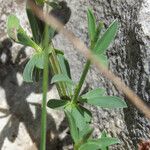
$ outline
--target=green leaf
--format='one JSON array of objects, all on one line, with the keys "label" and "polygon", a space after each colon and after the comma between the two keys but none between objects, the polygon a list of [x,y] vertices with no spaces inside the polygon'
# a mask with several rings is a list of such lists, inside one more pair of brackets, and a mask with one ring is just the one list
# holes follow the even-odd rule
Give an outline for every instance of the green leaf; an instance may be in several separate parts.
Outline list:
[{"label": "green leaf", "polygon": [[100,139],[101,138],[107,137],[107,134],[105,130],[103,130],[101,134],[101,135]]},{"label": "green leaf", "polygon": [[[105,131],[104,129],[101,134],[100,138],[103,138],[108,137],[106,132]],[[109,147],[107,146],[102,146],[101,150],[109,150]]]},{"label": "green leaf", "polygon": [[34,55],[28,62],[25,67],[25,68],[23,72],[23,80],[26,82],[32,82],[33,81],[32,76],[33,72],[36,62],[36,56]]},{"label": "green leaf", "polygon": [[51,1],[53,2],[46,1],[46,3],[54,9],[61,9],[61,6],[57,3],[59,2],[55,2]]},{"label": "green leaf", "polygon": [[64,55],[64,52],[63,51],[58,49],[54,49],[57,55],[59,54]]},{"label": "green leaf", "polygon": [[44,67],[44,52],[42,51],[43,52],[39,52],[35,54],[34,55],[32,58],[31,57],[28,63],[27,63],[23,72],[23,78],[25,82],[33,82],[33,71],[35,70],[36,71],[40,71],[35,69],[37,68],[39,69],[43,69]]},{"label": "green leaf", "polygon": [[37,4],[41,5],[44,4],[45,0],[35,0]]},{"label": "green leaf", "polygon": [[7,30],[8,34],[10,37],[12,39],[17,42],[26,46],[28,46],[32,47],[36,50],[38,51],[42,51],[40,47],[32,40],[31,39],[26,33],[20,25],[19,23],[19,19],[15,16],[14,15],[10,15],[8,18],[7,23]]},{"label": "green leaf", "polygon": [[99,37],[104,26],[104,23],[100,21],[96,29],[96,32],[94,38],[94,43],[96,43],[99,38]]},{"label": "green leaf", "polygon": [[99,96],[101,97],[97,97],[89,99],[85,99],[85,103],[86,102],[89,104],[102,107],[105,108],[126,108],[127,106],[125,102],[125,101],[118,97],[114,96]]},{"label": "green leaf", "polygon": [[91,99],[103,96],[105,93],[106,92],[105,89],[99,88],[95,89],[94,89],[81,96],[83,99]]},{"label": "green leaf", "polygon": [[76,107],[72,107],[71,113],[75,121],[76,125],[79,129],[81,132],[86,126],[86,122],[82,113],[83,112],[79,112],[81,111]]},{"label": "green leaf", "polygon": [[97,143],[98,145],[99,143],[100,148],[107,147],[111,145],[117,144],[121,142],[116,138],[106,137],[104,137],[96,140],[92,140],[92,141]]},{"label": "green leaf", "polygon": [[27,4],[27,9],[26,10],[28,18],[32,32],[33,38],[34,41],[39,44],[41,41],[43,31],[42,33],[40,32],[41,30],[44,31],[43,27],[38,25],[42,24],[42,21],[37,18]]},{"label": "green leaf", "polygon": [[88,142],[84,144],[79,147],[79,150],[99,150],[99,145],[95,142]]},{"label": "green leaf", "polygon": [[66,75],[71,79],[70,67],[68,62],[66,58],[65,59],[64,55],[60,54],[57,54],[58,59],[61,69],[62,73]]},{"label": "green leaf", "polygon": [[92,114],[89,110],[82,106],[79,106],[78,108],[83,116],[84,116],[85,121],[88,123],[90,123],[91,122]]},{"label": "green leaf", "polygon": [[94,40],[94,38],[96,30],[96,22],[95,17],[93,13],[89,8],[87,12],[88,24],[88,31],[91,42],[91,44]]},{"label": "green leaf", "polygon": [[49,38],[52,39],[54,37],[56,30],[49,26]]},{"label": "green leaf", "polygon": [[40,52],[35,55],[36,59],[36,60],[35,64],[37,68],[42,69],[44,69],[44,52]]},{"label": "green leaf", "polygon": [[118,24],[117,20],[114,20],[102,36],[103,37],[99,38],[95,46],[93,51],[96,53],[98,53],[103,54],[107,49],[114,38],[117,32],[118,28]]},{"label": "green leaf", "polygon": [[66,100],[62,100],[54,99],[50,99],[47,104],[48,107],[51,108],[55,109],[58,108],[63,107],[69,102]]},{"label": "green leaf", "polygon": [[80,140],[79,143],[83,143],[88,142],[86,141],[90,139],[88,138],[90,138],[92,134],[94,129],[90,127],[87,126],[87,128],[86,126],[83,130],[79,132],[79,136]]},{"label": "green leaf", "polygon": [[51,81],[51,83],[61,82],[65,82],[69,84],[73,84],[71,85],[75,84],[73,82],[69,77],[64,74],[57,74],[55,75],[54,75]]},{"label": "green leaf", "polygon": [[78,128],[77,130],[76,124],[74,118],[69,111],[65,110],[65,114],[68,120],[69,124],[70,131],[72,138],[75,144],[78,140],[79,138],[78,132]]},{"label": "green leaf", "polygon": [[17,41],[17,30],[19,29],[20,25],[19,20],[16,16],[12,15],[10,15],[9,17],[8,15],[7,24],[7,32],[10,38],[15,39],[13,40]]},{"label": "green leaf", "polygon": [[102,148],[107,147],[114,144],[120,143],[120,142],[117,138],[105,137],[106,138],[101,138],[97,140],[90,140],[86,143],[82,145],[79,149],[80,150],[95,150],[104,149]]},{"label": "green leaf", "polygon": [[97,60],[101,63],[99,64],[105,65],[103,66],[108,67],[108,59],[106,55],[104,54],[98,54],[96,55],[95,55]]}]

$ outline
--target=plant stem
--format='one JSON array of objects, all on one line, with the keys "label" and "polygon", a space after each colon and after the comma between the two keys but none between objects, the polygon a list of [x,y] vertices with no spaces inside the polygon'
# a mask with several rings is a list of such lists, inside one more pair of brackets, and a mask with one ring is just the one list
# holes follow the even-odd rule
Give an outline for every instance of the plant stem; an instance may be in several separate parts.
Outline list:
[{"label": "plant stem", "polygon": [[46,130],[47,118],[46,105],[47,99],[48,83],[48,71],[49,73],[48,68],[48,45],[49,47],[48,43],[49,45],[48,34],[48,27],[46,24],[45,28],[44,43],[43,42],[44,52],[45,50],[44,55],[44,65],[43,80],[43,94],[42,107],[42,111],[41,126],[41,141],[40,150],[46,150]]},{"label": "plant stem", "polygon": [[88,61],[86,63],[83,71],[81,77],[77,86],[75,90],[75,93],[72,100],[75,104],[76,103],[78,99],[78,97],[80,93],[80,91],[84,82],[89,69],[91,63],[90,60],[86,60]]}]

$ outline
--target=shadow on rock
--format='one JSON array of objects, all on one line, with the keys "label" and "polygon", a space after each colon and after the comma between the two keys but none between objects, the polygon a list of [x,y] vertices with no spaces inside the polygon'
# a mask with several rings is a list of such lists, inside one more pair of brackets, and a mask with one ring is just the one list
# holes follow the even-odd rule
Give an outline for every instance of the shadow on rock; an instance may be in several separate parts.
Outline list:
[{"label": "shadow on rock", "polygon": [[[18,133],[19,128],[19,124],[22,122],[24,124],[27,131],[32,140],[36,145],[38,147],[39,147],[40,139],[40,127],[41,107],[40,105],[35,107],[35,112],[34,117],[30,107],[31,105],[27,102],[27,98],[31,93],[35,93],[37,92],[37,88],[36,83],[32,83],[30,84],[24,83],[20,85],[18,84],[17,73],[22,73],[25,65],[27,61],[22,61],[26,56],[24,52],[24,48],[22,48],[18,54],[18,55],[15,62],[12,61],[11,48],[12,44],[10,40],[6,39],[1,43],[0,52],[0,85],[5,91],[6,98],[6,102],[10,110],[0,109],[1,113],[2,111],[5,115],[2,117],[7,117],[9,114],[10,118],[9,117],[8,121],[2,130],[0,136],[0,148],[1,150],[5,139],[7,137],[9,141],[13,142],[16,140]],[[48,114],[47,119],[47,135],[49,135],[47,142],[47,149],[50,150],[55,150],[57,145],[58,140],[57,136],[54,138],[52,140],[50,136],[53,131],[53,135],[58,135],[56,128],[55,122],[53,118],[50,114]],[[50,91],[51,87],[49,87]]]}]

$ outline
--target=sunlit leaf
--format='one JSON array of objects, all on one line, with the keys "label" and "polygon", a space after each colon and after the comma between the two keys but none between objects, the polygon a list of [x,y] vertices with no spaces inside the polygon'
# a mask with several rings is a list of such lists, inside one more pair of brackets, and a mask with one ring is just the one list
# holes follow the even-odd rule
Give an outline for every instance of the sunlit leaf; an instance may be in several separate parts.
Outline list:
[{"label": "sunlit leaf", "polygon": [[77,142],[79,138],[78,131],[74,118],[69,111],[65,110],[65,114],[67,118],[69,123],[69,127],[71,134],[72,137],[75,144]]},{"label": "sunlit leaf", "polygon": [[42,21],[39,20],[32,11],[29,7],[28,5],[26,10],[28,18],[32,32],[33,38],[34,41],[39,44],[41,41],[43,31],[41,34],[41,30],[44,31],[44,26],[40,25],[42,24]]},{"label": "sunlit leaf", "polygon": [[58,108],[63,107],[69,102],[66,100],[62,100],[54,99],[50,99],[47,104],[48,107],[51,108],[55,109]]},{"label": "sunlit leaf", "polygon": [[45,0],[35,0],[37,4],[41,5],[44,4]]},{"label": "sunlit leaf", "polygon": [[35,64],[37,68],[44,69],[44,52],[40,52],[36,54],[36,64]]},{"label": "sunlit leaf", "polygon": [[81,111],[76,107],[73,107],[71,113],[74,118],[76,125],[79,129],[80,130],[82,131],[86,126],[86,122],[82,113],[83,112],[79,112]]},{"label": "sunlit leaf", "polygon": [[88,123],[90,123],[91,122],[92,114],[89,110],[82,106],[79,106],[78,108],[84,117],[85,121]]},{"label": "sunlit leaf", "polygon": [[33,80],[32,76],[33,72],[36,62],[36,56],[33,56],[28,62],[25,67],[25,68],[23,72],[23,80],[26,82],[32,82]]},{"label": "sunlit leaf", "polygon": [[99,145],[97,143],[93,142],[88,142],[84,144],[79,147],[79,150],[99,150]]},{"label": "sunlit leaf", "polygon": [[104,147],[108,147],[108,146],[120,143],[120,141],[116,138],[108,137],[104,137],[99,139],[93,140],[92,141],[97,143],[97,145],[98,143],[101,148]]},{"label": "sunlit leaf", "polygon": [[86,126],[88,127],[85,127],[81,132],[80,130],[79,135],[80,141],[82,141],[82,143],[88,142],[87,141],[92,135],[94,129],[90,127]]},{"label": "sunlit leaf", "polygon": [[108,67],[108,59],[106,55],[104,54],[98,54],[96,55],[95,55],[97,59],[100,63],[101,64],[105,66],[106,67]]},{"label": "sunlit leaf", "polygon": [[73,84],[71,85],[75,84],[73,82],[67,75],[63,74],[57,74],[55,75],[54,75],[51,81],[51,83],[61,82],[65,82],[69,84]]},{"label": "sunlit leaf", "polygon": [[105,89],[100,88],[96,88],[96,89],[91,90],[85,94],[80,97],[87,99],[91,99],[103,96],[105,93],[106,92]]},{"label": "sunlit leaf", "polygon": [[93,51],[96,53],[98,53],[103,54],[107,49],[114,38],[117,32],[118,28],[118,24],[117,20],[114,20],[102,36],[102,37],[99,38],[95,46]]},{"label": "sunlit leaf", "polygon": [[19,20],[16,16],[12,15],[11,14],[8,18],[7,23],[7,31],[10,38],[17,42],[26,46],[28,46],[32,47],[36,50],[38,51],[42,51],[40,47],[32,40],[31,39],[20,25]]},{"label": "sunlit leaf", "polygon": [[17,30],[19,29],[20,25],[19,20],[16,16],[12,15],[10,15],[9,17],[8,15],[7,24],[7,32],[10,38],[11,38],[16,41],[17,41]]},{"label": "sunlit leaf", "polygon": [[93,10],[88,9],[87,13],[88,23],[88,31],[91,42],[91,44],[94,40],[94,38],[96,30],[96,22],[95,17],[92,11]]},{"label": "sunlit leaf", "polygon": [[64,55],[60,54],[57,54],[58,59],[61,69],[62,73],[65,74],[71,79],[70,67],[68,62],[66,58],[65,59]]},{"label": "sunlit leaf", "polygon": [[34,70],[37,71],[39,70],[35,70],[35,67],[39,69],[43,69],[44,67],[44,52],[43,51],[41,52],[35,53],[30,59],[28,63],[27,63],[23,72],[23,78],[25,82],[33,82],[33,72]]},{"label": "sunlit leaf", "polygon": [[103,137],[105,138],[101,138],[96,140],[88,140],[88,142],[80,146],[79,150],[97,150],[101,149],[105,147],[107,147],[111,145],[113,145],[121,142],[116,138],[107,137]]},{"label": "sunlit leaf", "polygon": [[85,99],[85,103],[86,102],[89,104],[105,108],[126,108],[127,106],[124,100],[118,97],[114,96],[102,96],[98,97],[89,99]]},{"label": "sunlit leaf", "polygon": [[96,31],[94,37],[94,42],[95,44],[100,37],[101,32],[104,26],[104,23],[100,21],[96,29]]}]

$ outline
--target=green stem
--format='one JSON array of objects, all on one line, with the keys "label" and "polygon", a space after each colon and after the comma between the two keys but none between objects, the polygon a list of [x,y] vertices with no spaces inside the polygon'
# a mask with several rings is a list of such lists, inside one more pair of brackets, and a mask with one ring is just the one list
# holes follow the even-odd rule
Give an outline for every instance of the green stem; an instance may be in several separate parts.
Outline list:
[{"label": "green stem", "polygon": [[[57,56],[55,50],[53,48],[52,54],[54,58],[55,63],[57,68],[58,74],[61,74],[62,72],[60,67],[59,62],[57,58]],[[59,83],[60,87],[62,91],[62,95],[64,96],[68,95],[66,93],[66,88],[64,84],[63,83]]]},{"label": "green stem", "polygon": [[49,44],[48,46],[49,43],[48,38],[49,40],[48,35],[48,27],[46,24],[45,28],[44,43],[43,42],[44,52],[45,50],[44,55],[44,64],[43,79],[43,94],[42,107],[42,111],[41,126],[41,141],[40,150],[46,150],[46,132],[47,116],[46,107],[47,99],[48,83],[48,71],[49,73],[48,68],[48,48]]},{"label": "green stem", "polygon": [[75,93],[72,100],[75,104],[78,100],[78,97],[80,93],[80,91],[84,82],[89,69],[91,63],[90,60],[86,60],[88,61],[86,63],[83,71],[81,77],[77,86],[75,90]]}]

